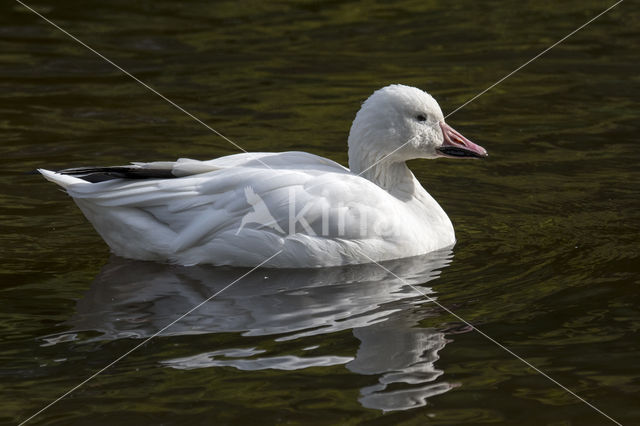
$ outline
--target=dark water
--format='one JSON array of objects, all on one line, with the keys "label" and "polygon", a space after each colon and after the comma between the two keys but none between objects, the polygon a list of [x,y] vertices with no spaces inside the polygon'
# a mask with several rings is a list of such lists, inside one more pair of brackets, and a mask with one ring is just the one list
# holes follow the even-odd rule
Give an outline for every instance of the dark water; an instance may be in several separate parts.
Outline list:
[{"label": "dark water", "polygon": [[[488,161],[415,161],[412,170],[452,217],[459,242],[452,251],[385,265],[396,275],[419,288],[623,424],[640,424],[639,195],[638,109],[640,48],[638,8],[627,1],[447,120],[490,152]],[[473,424],[591,425],[613,423],[421,296],[391,274],[373,265],[312,271],[256,271],[34,419],[32,424],[423,424],[446,425]],[[15,425],[247,271],[207,267],[182,268],[110,258],[108,250],[67,196],[37,176],[22,174],[30,169],[171,159],[181,156],[208,160],[238,150],[15,3],[5,2],[0,15],[0,248],[2,252],[0,312],[0,422]],[[395,82],[422,87],[433,94],[447,113],[611,4],[599,1],[539,2],[340,2],[37,2],[38,10],[250,151],[306,150],[346,163],[346,134],[360,102],[376,88]]]}]

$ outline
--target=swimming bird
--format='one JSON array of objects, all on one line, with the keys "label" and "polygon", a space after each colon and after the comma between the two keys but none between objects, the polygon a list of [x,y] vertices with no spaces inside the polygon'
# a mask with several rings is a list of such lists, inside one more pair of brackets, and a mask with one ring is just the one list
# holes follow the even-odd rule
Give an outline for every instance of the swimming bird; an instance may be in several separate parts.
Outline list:
[{"label": "swimming bird", "polygon": [[264,266],[281,268],[316,267],[375,262],[419,255],[454,245],[454,229],[446,213],[422,186],[407,166],[406,160],[421,158],[485,158],[486,150],[467,139],[447,124],[439,105],[432,96],[418,88],[395,84],[375,91],[362,105],[352,124],[348,139],[349,168],[323,157],[304,152],[242,153],[205,161],[182,159],[172,162],[133,163],[127,166],[74,168],[58,171],[38,170],[44,177],[64,188],[115,254],[123,257],[188,265],[201,264],[255,266],[268,259]]}]

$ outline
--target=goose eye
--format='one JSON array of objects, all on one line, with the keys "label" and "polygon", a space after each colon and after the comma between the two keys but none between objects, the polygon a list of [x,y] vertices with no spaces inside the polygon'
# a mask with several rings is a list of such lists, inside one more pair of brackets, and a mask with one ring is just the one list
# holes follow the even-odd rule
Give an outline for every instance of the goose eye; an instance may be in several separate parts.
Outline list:
[{"label": "goose eye", "polygon": [[420,122],[423,122],[427,120],[426,116],[422,114],[420,114],[416,116],[416,120]]}]

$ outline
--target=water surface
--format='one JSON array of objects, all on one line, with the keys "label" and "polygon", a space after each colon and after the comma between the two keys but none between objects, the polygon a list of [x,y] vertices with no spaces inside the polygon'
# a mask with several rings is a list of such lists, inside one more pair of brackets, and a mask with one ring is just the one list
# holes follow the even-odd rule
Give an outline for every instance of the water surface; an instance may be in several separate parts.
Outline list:
[{"label": "water surface", "polygon": [[[459,242],[452,250],[386,265],[399,278],[373,265],[310,271],[257,271],[33,420],[34,424],[343,424],[608,424],[606,419],[408,287],[413,284],[625,425],[640,421],[640,314],[638,310],[639,156],[638,139],[639,12],[626,2],[448,119],[449,123],[490,152],[488,161],[413,161],[411,169],[451,216]],[[177,267],[114,258],[71,201],[51,184],[25,172],[38,167],[57,168],[191,157],[205,160],[238,150],[18,5],[8,2],[0,15],[0,180],[0,246],[3,256],[0,290],[0,420],[15,425],[247,271],[233,268]],[[346,164],[346,135],[359,104],[376,88],[396,82],[422,87],[433,94],[447,113],[604,9],[606,2],[461,2],[280,2],[37,2],[38,10],[250,151],[305,150]]]}]

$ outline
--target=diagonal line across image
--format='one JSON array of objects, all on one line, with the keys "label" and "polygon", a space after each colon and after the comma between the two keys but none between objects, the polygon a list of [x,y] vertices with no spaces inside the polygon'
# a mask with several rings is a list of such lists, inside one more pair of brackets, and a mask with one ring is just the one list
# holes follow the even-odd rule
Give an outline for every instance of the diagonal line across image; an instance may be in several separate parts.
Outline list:
[{"label": "diagonal line across image", "polygon": [[[495,87],[540,57],[572,36],[623,2],[625,0],[620,0],[586,22],[557,41],[527,61],[492,84],[456,108],[452,111],[445,115],[445,119],[451,116]],[[358,174],[361,175],[381,162],[411,142],[412,141],[408,141],[378,160]]]},{"label": "diagonal line across image", "polygon": [[[164,100],[171,105],[191,118],[223,139],[231,144],[238,149],[246,153],[248,152],[235,142],[217,130],[212,127],[190,112],[149,85],[96,50],[84,42],[35,10],[31,7],[20,0],[15,1],[24,7],[78,43],[105,61],[131,78],[144,87]],[[268,168],[272,168],[264,163],[258,158],[257,160]]]},{"label": "diagonal line across image", "polygon": [[610,416],[556,380],[551,377],[547,374],[490,336],[433,298],[422,291],[417,287],[409,283],[378,262],[373,259],[369,258],[370,261],[378,266],[424,297],[430,302],[435,304],[444,311],[453,316],[505,351],[520,361],[564,390],[614,423],[621,426],[621,424]]},{"label": "diagonal line across image", "polygon": [[[241,276],[170,323],[131,349],[66,392],[20,423],[25,424],[103,372],[146,344],[150,340],[159,335],[167,329],[254,271],[262,266],[282,252],[281,249]],[[20,0],[15,1],[21,5],[125,74],[141,85],[193,119],[243,152],[248,152],[227,137],[188,111],[106,57],[73,35]],[[369,260],[408,285],[428,300],[471,327],[484,337],[528,366],[614,423],[620,425],[620,423],[607,414],[566,387],[479,329],[414,286],[406,282],[370,257]],[[624,0],[620,0],[562,38],[485,89],[445,116],[448,117],[458,111],[484,94],[582,29],[620,4]],[[385,156],[369,167],[370,168],[386,158]],[[368,170],[366,168],[360,175]]]},{"label": "diagonal line across image", "polygon": [[20,426],[25,424],[52,406],[72,393],[76,390],[102,373],[131,354],[168,329],[184,318],[192,313],[208,302],[259,268],[282,252],[283,251],[279,251],[274,254],[263,261],[259,264],[228,284],[220,290],[216,292],[192,308],[182,314],[177,318],[135,346],[110,363],[93,374],[69,390],[29,417],[21,422]]}]

